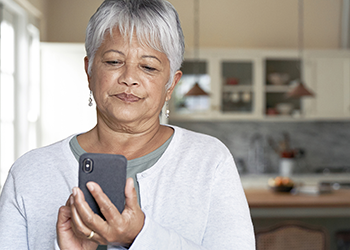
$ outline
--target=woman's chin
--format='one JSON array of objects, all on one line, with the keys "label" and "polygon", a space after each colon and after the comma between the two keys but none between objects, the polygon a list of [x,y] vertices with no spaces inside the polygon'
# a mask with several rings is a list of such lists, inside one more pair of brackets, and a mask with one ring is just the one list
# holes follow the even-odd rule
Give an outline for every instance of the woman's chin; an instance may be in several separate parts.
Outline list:
[{"label": "woman's chin", "polygon": [[159,121],[159,114],[158,110],[153,110],[151,113],[151,108],[146,109],[148,108],[137,106],[137,108],[135,104],[134,108],[130,105],[122,108],[121,107],[102,110],[98,110],[98,116],[104,121],[121,125],[122,124],[130,126],[134,125],[147,124]]},{"label": "woman's chin", "polygon": [[133,111],[135,112],[122,112],[114,115],[114,118],[117,123],[131,124],[135,124],[144,123],[146,119],[147,121],[153,118],[150,117],[145,115],[147,114],[138,112]]}]

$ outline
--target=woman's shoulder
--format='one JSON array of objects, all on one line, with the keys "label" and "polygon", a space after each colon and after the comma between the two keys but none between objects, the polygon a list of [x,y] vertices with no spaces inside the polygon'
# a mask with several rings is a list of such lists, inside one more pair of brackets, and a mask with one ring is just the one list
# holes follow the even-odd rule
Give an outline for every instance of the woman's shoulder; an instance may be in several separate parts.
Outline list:
[{"label": "woman's shoulder", "polygon": [[233,157],[228,148],[218,139],[212,136],[178,127],[173,125],[174,131],[173,139],[167,150],[165,159],[173,165],[177,169],[184,169],[184,173],[189,171],[200,172],[206,176],[210,176],[219,166],[230,167],[234,166]]},{"label": "woman's shoulder", "polygon": [[202,152],[206,152],[206,151],[210,152],[227,153],[231,154],[225,144],[220,141],[220,140],[213,136],[193,131],[183,128],[175,126],[171,126],[173,127],[175,132],[174,136],[179,142],[181,146],[200,149]]},{"label": "woman's shoulder", "polygon": [[183,140],[188,141],[192,143],[208,143],[208,142],[217,144],[222,145],[224,145],[220,140],[213,136],[206,134],[190,130],[176,126],[170,126],[173,127],[175,131],[175,135],[178,134],[178,136],[182,137]]},{"label": "woman's shoulder", "polygon": [[51,165],[55,163],[56,165],[58,161],[65,159],[69,156],[70,152],[69,147],[69,142],[73,135],[67,138],[49,145],[38,148],[31,150],[24,154],[15,161],[10,171],[14,173],[32,171],[38,170],[38,167],[43,166],[43,167]]}]

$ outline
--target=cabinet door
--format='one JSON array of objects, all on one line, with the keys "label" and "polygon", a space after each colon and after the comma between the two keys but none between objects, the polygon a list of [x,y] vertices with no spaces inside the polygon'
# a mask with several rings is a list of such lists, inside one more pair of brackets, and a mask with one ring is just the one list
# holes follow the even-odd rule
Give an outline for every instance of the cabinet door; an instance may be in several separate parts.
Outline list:
[{"label": "cabinet door", "polygon": [[254,97],[253,84],[253,63],[250,61],[231,61],[224,61],[221,63],[222,73],[221,75],[222,79],[222,96],[221,111],[224,113],[228,112],[247,113],[253,113],[253,101]]},{"label": "cabinet door", "polygon": [[301,103],[300,99],[286,97],[287,93],[291,90],[291,85],[295,84],[300,78],[300,60],[297,58],[267,58],[265,61],[265,112],[267,116],[271,116],[290,117],[294,113],[298,113],[302,112]]},{"label": "cabinet door", "polygon": [[314,90],[316,94],[314,98],[306,101],[307,108],[306,109],[306,114],[311,117],[320,118],[343,118],[350,117],[350,59],[348,58],[314,58],[310,59],[312,72],[307,72],[309,67],[306,67],[306,78],[310,85]]},{"label": "cabinet door", "polygon": [[244,119],[261,118],[264,112],[262,103],[264,99],[262,79],[263,79],[263,67],[262,58],[252,55],[233,55],[230,57],[226,55],[221,58],[218,62],[220,66],[220,99],[220,111],[222,116],[231,119]]}]

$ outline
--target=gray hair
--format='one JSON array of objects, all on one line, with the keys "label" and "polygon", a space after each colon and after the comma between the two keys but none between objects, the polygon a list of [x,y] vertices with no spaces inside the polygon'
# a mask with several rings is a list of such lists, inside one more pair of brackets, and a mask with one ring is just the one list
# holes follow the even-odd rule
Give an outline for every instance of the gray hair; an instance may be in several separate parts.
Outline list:
[{"label": "gray hair", "polygon": [[170,62],[170,78],[166,86],[168,89],[172,82],[175,72],[180,69],[183,60],[184,48],[184,38],[178,15],[174,7],[168,2],[164,0],[105,0],[91,18],[88,24],[86,32],[85,47],[87,55],[89,59],[88,73],[91,74],[92,65],[96,52],[101,45],[105,36],[108,31],[112,34],[113,28],[119,28],[120,32],[124,38],[132,38],[132,34],[135,32],[139,43],[144,46],[148,46],[165,54]]}]

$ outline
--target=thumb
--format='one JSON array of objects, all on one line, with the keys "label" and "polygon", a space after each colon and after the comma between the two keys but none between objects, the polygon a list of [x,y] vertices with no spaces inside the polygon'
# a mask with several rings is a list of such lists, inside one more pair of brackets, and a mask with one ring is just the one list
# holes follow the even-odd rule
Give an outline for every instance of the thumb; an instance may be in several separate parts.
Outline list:
[{"label": "thumb", "polygon": [[130,208],[133,209],[137,207],[138,206],[138,202],[137,197],[136,190],[135,190],[133,178],[128,178],[126,182],[125,193],[125,206]]}]

